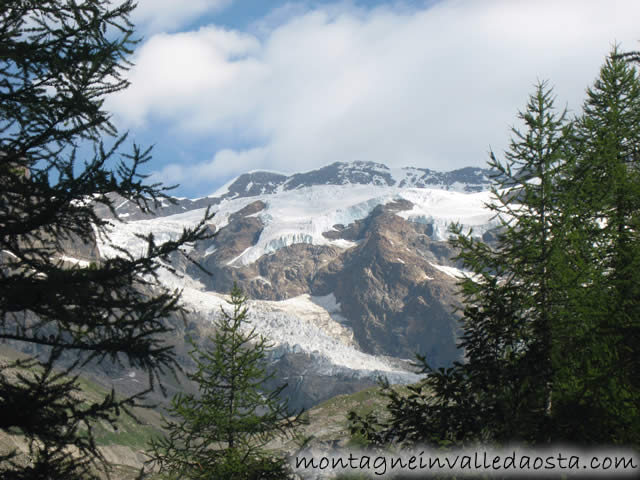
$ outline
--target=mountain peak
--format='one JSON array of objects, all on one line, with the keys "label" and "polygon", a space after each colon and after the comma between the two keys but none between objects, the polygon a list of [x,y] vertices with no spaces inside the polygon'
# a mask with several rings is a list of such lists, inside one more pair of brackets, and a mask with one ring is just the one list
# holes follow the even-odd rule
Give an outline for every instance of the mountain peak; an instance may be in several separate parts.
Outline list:
[{"label": "mountain peak", "polygon": [[[475,167],[467,167],[447,172],[440,172],[424,168],[407,167],[399,168],[392,168],[380,163],[359,160],[350,162],[335,162],[317,169],[289,175],[270,171],[256,170],[240,175],[210,195],[196,200],[180,199],[173,204],[161,203],[153,213],[157,216],[172,215],[194,209],[217,205],[226,200],[254,197],[274,194],[316,186],[333,185],[367,185],[377,187],[432,189],[469,193],[489,190],[491,170]],[[135,220],[149,217],[139,210],[134,203],[123,200],[116,209],[118,217]],[[98,207],[99,214],[108,218],[112,213]]]},{"label": "mountain peak", "polygon": [[399,187],[404,188],[433,188],[466,192],[475,192],[489,189],[489,170],[476,167],[467,167],[447,172],[439,172],[425,168],[404,167],[400,168],[392,168],[380,163],[359,160],[351,162],[335,162],[315,170],[287,175],[264,171],[255,171],[243,174],[230,183],[224,192],[217,191],[215,196],[221,196],[225,198],[233,198],[273,193],[320,185],[346,185],[350,184]]}]

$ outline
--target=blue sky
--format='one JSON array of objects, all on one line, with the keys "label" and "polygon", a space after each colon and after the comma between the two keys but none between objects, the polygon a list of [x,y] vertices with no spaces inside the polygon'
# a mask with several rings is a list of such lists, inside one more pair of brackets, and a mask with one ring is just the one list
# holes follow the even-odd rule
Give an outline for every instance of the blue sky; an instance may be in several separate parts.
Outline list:
[{"label": "blue sky", "polygon": [[147,168],[153,180],[182,185],[173,193],[191,198],[210,194],[231,178],[249,170],[264,169],[288,173],[313,169],[337,161],[372,160],[396,167],[411,166],[444,170],[485,164],[489,147],[500,153],[508,143],[510,130],[537,80],[548,80],[555,90],[558,107],[578,112],[586,87],[594,80],[606,54],[617,41],[624,50],[638,49],[640,4],[637,0],[317,0],[313,1],[247,0],[140,0],[133,20],[144,39],[133,54],[134,68],[129,72],[130,88],[106,100],[117,126],[143,145],[154,145],[154,158]]}]

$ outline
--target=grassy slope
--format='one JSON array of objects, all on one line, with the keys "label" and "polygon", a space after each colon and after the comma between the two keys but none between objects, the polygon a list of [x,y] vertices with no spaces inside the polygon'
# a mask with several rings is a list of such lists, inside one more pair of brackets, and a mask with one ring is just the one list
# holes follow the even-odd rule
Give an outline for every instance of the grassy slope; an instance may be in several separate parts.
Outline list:
[{"label": "grassy slope", "polygon": [[[131,411],[137,418],[139,422],[124,413],[119,418],[117,430],[102,422],[94,425],[94,429],[96,442],[105,457],[116,468],[111,477],[121,479],[134,478],[135,473],[145,460],[143,452],[150,438],[161,433],[161,414],[154,409],[136,408]],[[110,392],[90,378],[80,376],[79,383],[82,389],[83,398],[88,402],[95,402],[105,397]],[[16,448],[23,452],[27,452],[27,446],[22,436],[10,435],[0,431],[0,451],[8,451]],[[0,362],[5,364],[20,357],[24,358],[24,355],[4,345],[0,345]]]},{"label": "grassy slope", "polygon": [[[318,405],[303,414],[304,422],[295,438],[274,440],[269,447],[292,454],[304,443],[311,448],[326,448],[347,446],[351,444],[347,415],[352,409],[361,415],[374,411],[382,412],[386,404],[386,399],[378,394],[380,388],[372,387],[353,394],[337,396]],[[129,416],[124,414],[119,418],[117,431],[106,424],[97,424],[94,429],[96,441],[106,458],[116,468],[111,477],[125,480],[134,478],[137,471],[145,461],[144,452],[151,437],[161,434],[162,415],[158,410],[137,408],[133,411],[140,423]],[[109,392],[90,377],[80,377],[79,382],[87,401],[95,401],[105,396]],[[17,447],[23,450],[27,448],[21,438],[0,432],[0,451]],[[5,346],[0,346],[0,361],[5,362],[23,355]]]}]

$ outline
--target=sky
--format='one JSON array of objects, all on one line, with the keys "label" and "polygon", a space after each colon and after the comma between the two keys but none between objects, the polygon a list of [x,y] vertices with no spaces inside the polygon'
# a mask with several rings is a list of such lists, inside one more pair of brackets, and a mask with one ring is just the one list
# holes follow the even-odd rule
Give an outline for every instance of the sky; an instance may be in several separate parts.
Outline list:
[{"label": "sky", "polygon": [[311,170],[338,161],[374,161],[393,167],[410,166],[445,171],[468,166],[485,166],[490,149],[500,156],[508,145],[512,126],[518,127],[517,114],[525,105],[537,82],[548,81],[555,91],[557,108],[576,115],[607,54],[616,43],[623,50],[640,50],[640,1],[631,0],[237,0],[139,0],[133,19],[141,40],[131,58],[135,66],[128,72],[131,87],[108,98],[106,105],[117,127],[143,146],[153,145],[153,160],[146,166],[151,180],[180,185],[172,194],[193,198],[208,195],[235,176],[255,169],[289,173]]}]

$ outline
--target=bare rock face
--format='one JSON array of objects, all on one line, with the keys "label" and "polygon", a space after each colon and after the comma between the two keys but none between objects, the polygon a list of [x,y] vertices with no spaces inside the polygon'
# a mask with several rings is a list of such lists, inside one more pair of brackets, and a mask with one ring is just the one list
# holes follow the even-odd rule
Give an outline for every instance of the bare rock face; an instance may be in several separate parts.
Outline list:
[{"label": "bare rock face", "polygon": [[227,293],[236,281],[250,298],[265,300],[282,300],[311,292],[309,286],[318,270],[339,255],[340,250],[332,247],[307,244],[295,244],[262,257],[251,265],[237,265],[233,261],[248,248],[256,244],[264,227],[262,221],[254,215],[265,208],[264,202],[256,201],[230,216],[228,225],[220,230],[213,239],[198,246],[198,251],[194,256],[212,275],[206,275],[195,267],[188,268],[189,273],[206,285],[208,289],[222,293]]},{"label": "bare rock face", "polygon": [[231,262],[245,250],[257,242],[264,226],[260,218],[251,216],[265,208],[264,202],[257,201],[250,204],[230,217],[228,226],[220,230],[217,234],[214,245],[215,251],[204,260],[204,267],[208,266],[215,267],[222,263],[227,264]]},{"label": "bare rock face", "polygon": [[455,345],[457,326],[452,307],[456,302],[455,280],[434,267],[442,256],[450,257],[453,252],[444,242],[433,242],[425,232],[428,228],[420,224],[411,223],[394,214],[394,210],[407,207],[403,205],[390,204],[375,209],[368,219],[368,227],[360,244],[327,266],[314,278],[313,291],[316,295],[327,294],[331,289],[342,306],[343,315],[350,319],[355,336],[364,351],[372,354],[411,358],[417,353],[426,354],[428,360],[435,365],[446,365],[460,357]]},{"label": "bare rock face", "polygon": [[[340,255],[340,249],[328,246],[318,246],[306,244],[295,244],[277,251],[270,255],[264,256],[256,262],[259,275],[269,281],[268,289],[263,282],[257,282],[263,285],[262,297],[255,297],[273,300],[282,300],[307,293],[311,293],[310,286],[317,272],[325,265]],[[254,287],[252,282],[247,290],[251,291]]]},{"label": "bare rock face", "polygon": [[411,209],[411,204],[405,200],[377,206],[369,216],[350,225],[340,226],[325,235],[330,238],[350,240],[358,243],[354,248],[344,249],[325,245],[295,244],[275,251],[248,265],[238,265],[232,260],[258,241],[263,225],[255,214],[264,208],[263,201],[250,204],[230,217],[229,223],[218,232],[212,243],[199,246],[203,264],[213,275],[207,276],[193,268],[189,271],[211,290],[226,294],[235,281],[241,285],[250,298],[265,300],[282,300],[305,294],[316,296],[334,295],[341,307],[341,314],[353,331],[355,343],[366,353],[413,359],[416,353],[424,354],[434,366],[447,365],[461,357],[456,347],[457,321],[452,307],[457,303],[455,279],[434,267],[453,256],[453,252],[448,243],[431,241],[432,226],[410,222],[396,215],[397,211]]}]

